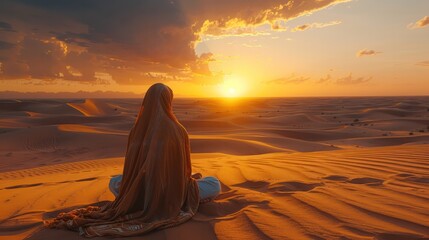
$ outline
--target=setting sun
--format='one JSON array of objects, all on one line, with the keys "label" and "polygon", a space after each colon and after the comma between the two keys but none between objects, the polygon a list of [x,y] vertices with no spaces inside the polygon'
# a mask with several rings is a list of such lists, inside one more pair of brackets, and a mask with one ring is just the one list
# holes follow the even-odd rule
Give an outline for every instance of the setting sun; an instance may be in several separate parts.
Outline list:
[{"label": "setting sun", "polygon": [[219,91],[222,96],[225,97],[231,98],[243,96],[246,86],[243,80],[239,77],[235,75],[228,75],[224,77],[224,81],[219,87]]},{"label": "setting sun", "polygon": [[236,92],[235,88],[229,88],[227,94],[227,96],[231,97],[235,97],[237,92]]}]

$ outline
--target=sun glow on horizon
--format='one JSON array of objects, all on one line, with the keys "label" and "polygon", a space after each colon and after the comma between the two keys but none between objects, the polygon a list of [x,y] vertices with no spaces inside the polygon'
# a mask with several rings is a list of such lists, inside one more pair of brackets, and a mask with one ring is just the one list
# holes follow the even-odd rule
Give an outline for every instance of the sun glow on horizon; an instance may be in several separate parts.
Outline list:
[{"label": "sun glow on horizon", "polygon": [[234,98],[243,96],[245,92],[246,88],[246,84],[244,80],[240,77],[235,75],[227,75],[224,77],[224,81],[223,83],[219,85],[219,94],[224,97],[229,98]]}]

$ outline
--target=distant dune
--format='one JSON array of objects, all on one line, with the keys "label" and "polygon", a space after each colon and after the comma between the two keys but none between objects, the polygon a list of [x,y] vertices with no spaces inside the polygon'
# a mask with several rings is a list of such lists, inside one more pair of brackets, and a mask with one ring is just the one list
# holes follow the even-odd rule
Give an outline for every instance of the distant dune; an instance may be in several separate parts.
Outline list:
[{"label": "distant dune", "polygon": [[[121,99],[137,98],[141,99],[145,94],[139,94],[132,92],[108,91],[88,91],[66,92],[46,92],[42,91],[34,92],[5,91],[0,91],[0,98],[5,100],[10,99],[74,99],[93,98],[110,99],[108,98]],[[181,97],[181,94],[175,94],[176,97]]]},{"label": "distant dune", "polygon": [[[304,98],[223,100],[219,99],[174,99],[174,110],[178,119],[187,129],[190,135],[193,167],[194,172],[218,177],[222,184],[222,194],[213,202],[200,206],[198,214],[190,221],[182,225],[149,234],[135,239],[380,239],[429,239],[428,209],[429,193],[429,97],[381,97],[377,98]],[[41,229],[41,221],[73,207],[111,200],[114,196],[106,189],[109,178],[122,172],[127,137],[143,99],[88,99],[36,99],[0,100],[0,234],[0,239],[78,239],[77,233],[65,231]]]},{"label": "distant dune", "polygon": [[119,114],[118,108],[112,105],[107,103],[106,104],[104,100],[98,99],[84,99],[86,100],[82,103],[67,103],[67,104],[80,112],[85,116],[98,116],[115,115]]}]

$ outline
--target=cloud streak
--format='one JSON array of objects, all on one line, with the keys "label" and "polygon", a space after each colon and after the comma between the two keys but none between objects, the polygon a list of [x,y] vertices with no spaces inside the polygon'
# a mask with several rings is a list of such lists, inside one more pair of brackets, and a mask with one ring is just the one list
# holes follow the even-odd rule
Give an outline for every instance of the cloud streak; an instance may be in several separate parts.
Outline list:
[{"label": "cloud streak", "polygon": [[424,16],[424,17],[417,21],[417,22],[409,24],[408,27],[411,29],[421,28],[425,27],[429,25],[429,16]]},{"label": "cloud streak", "polygon": [[372,77],[368,77],[366,78],[362,77],[354,78],[353,77],[351,73],[347,76],[343,77],[337,79],[335,83],[339,85],[352,85],[363,84],[368,83],[371,79],[372,81]]},{"label": "cloud streak", "polygon": [[383,52],[376,51],[374,50],[370,50],[365,49],[358,51],[356,54],[357,57],[370,56],[376,55],[381,53]]},{"label": "cloud streak", "polygon": [[310,81],[310,77],[298,76],[294,75],[296,74],[291,74],[290,76],[284,77],[279,78],[267,81],[266,83],[271,84],[300,84],[308,81],[309,79]]},{"label": "cloud streak", "polygon": [[291,30],[292,32],[305,31],[314,28],[323,28],[336,25],[341,24],[341,21],[330,21],[332,22],[324,23],[317,23],[305,24],[297,26]]},{"label": "cloud streak", "polygon": [[12,27],[12,25],[6,22],[4,22],[0,21],[0,31],[9,32],[15,32]]},{"label": "cloud streak", "polygon": [[321,84],[326,83],[330,81],[331,81],[332,78],[330,74],[326,74],[328,75],[326,77],[322,77],[315,83]]},{"label": "cloud streak", "polygon": [[429,61],[423,61],[416,63],[417,66],[428,67],[429,67]]}]

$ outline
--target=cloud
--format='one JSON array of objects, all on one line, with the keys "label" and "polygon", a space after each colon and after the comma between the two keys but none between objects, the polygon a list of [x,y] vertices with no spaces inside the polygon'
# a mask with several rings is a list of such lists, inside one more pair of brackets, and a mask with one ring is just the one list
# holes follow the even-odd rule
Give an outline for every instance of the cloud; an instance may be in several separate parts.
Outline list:
[{"label": "cloud", "polygon": [[[286,21],[321,9],[331,5],[343,2],[347,2],[347,0],[298,0],[294,1],[280,0],[282,1],[268,0],[263,1],[257,0],[220,0],[216,1],[208,0],[200,0],[197,4],[186,1],[191,7],[185,11],[192,12],[196,12],[197,18],[205,19],[200,29],[199,34],[204,35],[222,35],[231,32],[237,34],[249,34],[249,30],[252,29],[250,32],[254,34],[257,33],[254,28],[263,24],[269,23],[273,29],[281,28],[279,22]],[[197,29],[201,22],[196,24]],[[240,29],[239,33],[236,29]],[[204,9],[202,12],[200,8]]]},{"label": "cloud", "polygon": [[218,21],[214,21],[206,20],[196,34],[199,38],[198,41],[209,39],[219,39],[227,37],[238,36],[244,37],[245,36],[253,36],[266,35],[270,35],[270,33],[263,31],[257,30],[255,25],[248,25],[245,21],[238,19],[232,19],[222,24]]},{"label": "cloud", "polygon": [[376,50],[370,50],[365,49],[358,51],[356,54],[357,57],[369,56],[376,55],[381,53],[383,52],[374,51]]},{"label": "cloud", "polygon": [[15,45],[15,44],[3,41],[0,40],[0,50],[5,50],[13,48]]},{"label": "cloud", "polygon": [[350,85],[363,84],[369,82],[372,78],[373,77],[363,78],[365,77],[353,78],[353,77],[351,73],[349,75],[341,78],[339,78],[336,80],[336,84],[341,85]]},{"label": "cloud", "polygon": [[6,22],[4,22],[0,21],[0,31],[11,32],[16,32],[13,29],[12,25]]},{"label": "cloud", "polygon": [[[0,75],[0,79],[13,79],[28,78],[52,80],[57,79],[63,79],[79,81],[92,82],[96,81],[95,74],[95,69],[96,62],[95,55],[90,54],[86,51],[81,52],[73,51],[69,52],[66,45],[64,43],[54,39],[48,40],[40,40],[29,37],[26,37],[17,44],[6,44],[7,48],[11,54],[7,55],[1,60],[2,64],[2,71]],[[4,45],[0,41],[0,46]]]},{"label": "cloud", "polygon": [[306,24],[298,26],[293,29],[292,28],[292,32],[300,31],[304,31],[310,28],[310,25],[309,24]]},{"label": "cloud", "polygon": [[283,0],[198,0],[146,0],[142,1],[126,0],[121,1],[109,0],[77,0],[73,1],[59,0],[2,0],[0,4],[0,14],[2,18],[0,24],[0,61],[1,65],[0,80],[21,79],[38,79],[52,81],[56,79],[84,82],[101,83],[109,82],[101,76],[109,76],[115,83],[136,85],[149,84],[153,81],[176,81],[215,82],[219,81],[219,73],[210,73],[206,56],[196,56],[195,45],[205,37],[210,36],[216,37],[257,35],[270,33],[260,31],[259,26],[269,23],[275,31],[277,23],[311,13],[346,0],[297,0],[293,1]]},{"label": "cloud", "polygon": [[416,65],[425,67],[429,67],[429,61],[423,61],[416,63]]},{"label": "cloud", "polygon": [[320,84],[329,82],[332,78],[330,74],[326,74],[328,75],[325,77],[321,77],[316,83]]},{"label": "cloud", "polygon": [[267,81],[266,82],[266,83],[271,84],[299,84],[307,81],[310,80],[310,77],[298,76],[294,75],[296,74],[291,74],[290,76],[279,78]]},{"label": "cloud", "polygon": [[[331,73],[329,73],[324,77],[322,77],[318,80],[314,82],[317,84],[328,84],[347,85],[351,85],[364,84],[370,82],[372,79],[372,77],[360,77],[354,78],[351,72],[349,75],[342,77],[337,78],[337,77],[331,75]],[[330,71],[332,72],[333,70],[331,69]]]},{"label": "cloud", "polygon": [[283,21],[277,21],[273,23],[269,26],[271,26],[271,30],[280,32],[285,31],[287,31],[288,27],[283,24]]},{"label": "cloud", "polygon": [[322,28],[336,25],[341,24],[341,21],[330,21],[332,22],[324,23],[317,23],[305,24],[297,26],[291,30],[292,32],[303,31],[308,30],[312,28]]},{"label": "cloud", "polygon": [[424,17],[417,21],[417,22],[409,24],[408,27],[408,28],[412,29],[421,28],[425,27],[429,25],[429,16],[424,16]]}]

